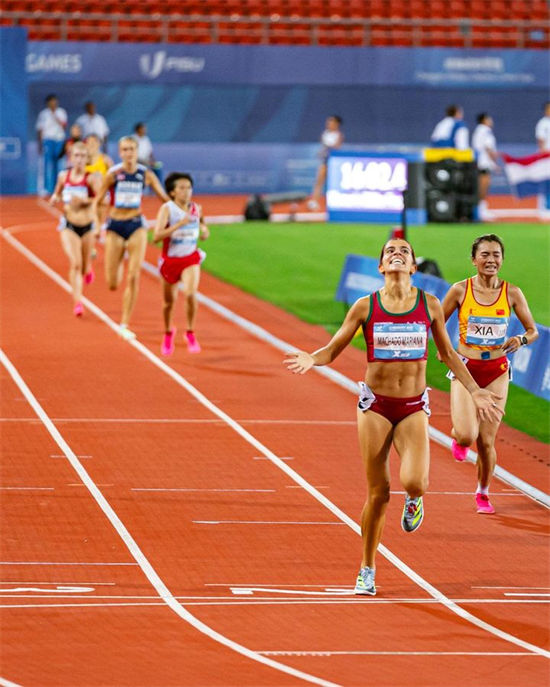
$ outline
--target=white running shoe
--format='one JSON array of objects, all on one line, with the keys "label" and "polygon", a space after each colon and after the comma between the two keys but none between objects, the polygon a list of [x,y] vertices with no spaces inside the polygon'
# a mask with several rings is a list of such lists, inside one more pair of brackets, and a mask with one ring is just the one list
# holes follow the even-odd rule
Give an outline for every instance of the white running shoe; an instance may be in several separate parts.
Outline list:
[{"label": "white running shoe", "polygon": [[354,591],[355,595],[369,595],[373,596],[376,595],[375,578],[375,568],[364,567],[359,570]]}]

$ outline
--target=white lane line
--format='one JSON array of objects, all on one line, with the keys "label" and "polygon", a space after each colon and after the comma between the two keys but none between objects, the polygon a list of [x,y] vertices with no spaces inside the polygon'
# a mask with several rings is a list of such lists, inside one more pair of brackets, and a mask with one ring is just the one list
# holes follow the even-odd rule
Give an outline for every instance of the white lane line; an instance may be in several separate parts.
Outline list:
[{"label": "white lane line", "polygon": [[[184,388],[197,400],[215,415],[222,419],[237,433],[258,450],[276,466],[343,522],[347,524],[356,534],[361,535],[360,525],[351,518],[258,440],[219,408],[183,377],[154,354],[136,339],[124,343],[134,348]],[[484,621],[457,605],[384,546],[380,544],[378,548],[381,554],[410,579],[455,614],[475,626],[506,641],[550,658],[550,652],[523,640]],[[71,286],[39,258],[22,244],[11,236],[6,230],[2,229],[2,235],[7,242],[24,255],[36,266],[70,294]],[[87,298],[82,298],[89,310],[114,331],[118,331],[118,325]],[[352,384],[355,392],[356,385],[344,376],[333,370],[318,367],[314,369],[320,372],[324,371],[329,378],[341,379],[340,383],[347,388]],[[260,327],[246,321],[253,330],[261,331],[263,340],[265,335],[277,342],[277,347],[283,345],[285,350],[289,350],[288,345],[270,335]],[[87,475],[86,471],[73,454],[72,463]],[[229,313],[227,309],[208,299],[211,303]],[[176,612],[189,613],[178,605]],[[249,650],[239,646],[235,651]],[[97,490],[99,496],[104,500],[103,494]],[[439,432],[444,437],[450,442],[450,438]],[[223,641],[232,642],[223,636]],[[231,313],[232,317],[243,319]],[[191,616],[194,622],[201,622]],[[59,434],[56,428],[52,425],[55,432]],[[543,494],[547,498],[550,504],[550,498]],[[159,577],[159,583],[163,585]]]},{"label": "white lane line", "polygon": [[0,677],[0,687],[23,687],[17,683],[15,683],[4,678]]},{"label": "white lane line", "polygon": [[[286,354],[297,347],[280,339],[258,325],[242,317],[210,298],[199,292],[197,295],[199,302],[229,321],[235,324],[254,336]],[[494,476],[522,492],[534,500],[550,509],[550,495],[519,478],[497,464],[494,470]],[[329,367],[312,367],[314,372],[326,377],[338,385],[357,395],[358,391],[357,383]],[[453,439],[430,425],[428,429],[431,440],[449,449]],[[145,261],[142,268],[149,273],[158,276],[158,269]],[[476,463],[477,455],[474,451],[469,450],[467,458],[468,462]]]},{"label": "white lane line", "polygon": [[181,618],[203,634],[247,658],[302,680],[324,687],[339,687],[336,683],[330,682],[258,654],[218,632],[194,616],[174,597],[142,551],[137,543],[67,443],[36,399],[18,372],[1,348],[0,350],[0,360],[53,439],[66,456],[69,462],[116,531],[143,572],[165,604]]},{"label": "white lane line", "polygon": [[218,489],[214,488],[207,489],[199,488],[132,488],[131,491],[144,492],[217,492],[239,493],[243,492],[248,493],[248,492],[255,493],[276,493],[277,490],[273,489],[228,489],[222,488]]},{"label": "white lane line", "polygon": [[196,524],[216,525],[225,524],[242,524],[265,525],[310,525],[333,526],[343,526],[347,523],[341,522],[313,521],[259,521],[237,520],[193,520],[192,522]]},{"label": "white lane line", "polygon": [[45,582],[32,580],[32,581],[5,581],[0,580],[0,585],[31,585],[29,584],[38,585],[65,585],[108,586],[116,586],[116,583],[112,582],[79,582],[75,581],[65,582],[55,582],[49,581]]},{"label": "white lane line", "polygon": [[532,593],[521,592],[523,593],[517,592],[504,592],[504,596],[509,597],[549,597],[550,599],[550,593],[543,593],[541,592],[537,593],[531,592]]},{"label": "white lane line", "polygon": [[[187,597],[173,597],[184,602],[186,606],[213,606],[218,607],[245,606],[270,606],[333,605],[359,605],[364,604],[373,605],[434,605],[440,603],[434,599],[417,600],[413,599],[384,599],[379,597],[366,599],[354,595],[353,598],[343,597],[330,599],[312,598],[297,599],[267,598],[261,597],[254,599],[239,597],[232,600],[221,597],[222,600],[187,600]],[[120,602],[106,603],[100,602],[51,604],[47,603],[33,604],[26,603],[20,604],[0,604],[0,608],[71,608],[77,606],[89,607],[94,606],[102,607],[109,606],[154,606],[165,607],[166,603],[162,601],[141,602]],[[543,604],[548,605],[549,601],[525,600],[469,599],[452,599],[458,603],[482,605],[495,604],[515,605],[519,604],[526,605],[530,607]],[[34,596],[12,597],[14,598],[28,598],[34,600],[48,598],[44,596]],[[90,596],[82,598],[112,598]],[[7,595],[3,595],[3,598],[13,598]]]},{"label": "white lane line", "polygon": [[4,487],[0,487],[0,490],[15,490],[19,491],[24,490],[32,490],[34,491],[38,490],[43,491],[52,491],[55,489],[51,487],[32,487],[34,486],[26,487],[20,487],[16,486],[6,487],[2,486]]},{"label": "white lane line", "polygon": [[[255,456],[254,455],[253,460],[270,460],[272,459],[268,456]],[[290,461],[295,459],[292,457],[287,457],[281,456],[280,455],[279,460],[284,461]]]},{"label": "white lane line", "polygon": [[485,657],[490,656],[524,656],[535,657],[535,655],[527,652],[476,652],[458,651],[454,652],[450,651],[325,651],[327,650],[313,651],[308,650],[300,651],[282,651],[259,651],[262,655],[283,656],[310,656],[315,657],[338,656],[438,656],[481,656]]},{"label": "white lane line", "polygon": [[471,586],[471,589],[535,589],[550,590],[550,587],[523,586]]},{"label": "white lane line", "polygon": [[[56,458],[65,459],[65,456],[63,455],[55,454],[51,454],[50,457],[53,458],[58,459]],[[80,459],[89,459],[93,457],[92,455],[78,455],[76,456]]]},{"label": "white lane line", "polygon": [[60,586],[56,589],[43,589],[39,587],[19,587],[7,589],[0,589],[0,593],[2,593],[3,597],[17,597],[22,595],[12,594],[15,592],[33,592],[47,595],[43,598],[48,598],[49,594],[70,594],[68,595],[79,594],[85,592],[91,592],[95,591],[93,587]]},{"label": "white lane line", "polygon": [[[0,561],[0,565],[13,566],[32,566],[36,565],[47,566],[84,566],[82,567],[91,566],[136,566],[138,563],[130,562],[67,562],[25,561]],[[2,353],[0,348],[0,358]]]}]

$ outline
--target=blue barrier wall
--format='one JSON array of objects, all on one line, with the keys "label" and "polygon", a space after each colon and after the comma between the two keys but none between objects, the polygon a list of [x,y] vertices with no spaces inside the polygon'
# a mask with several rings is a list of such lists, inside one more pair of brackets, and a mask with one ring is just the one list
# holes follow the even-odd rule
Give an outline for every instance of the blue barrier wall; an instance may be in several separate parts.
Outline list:
[{"label": "blue barrier wall", "polygon": [[[432,48],[337,48],[223,45],[127,44],[60,42],[29,42],[26,65],[29,86],[30,117],[28,125],[29,140],[35,140],[35,119],[48,92],[56,92],[72,123],[81,114],[86,100],[93,100],[110,125],[112,142],[129,133],[138,120],[145,121],[158,158],[164,162],[165,170],[194,169],[205,184],[199,182],[200,192],[244,193],[289,190],[310,191],[314,181],[318,141],[327,114],[338,113],[344,118],[346,145],[374,149],[381,145],[426,145],[434,125],[450,102],[459,102],[465,107],[467,123],[472,130],[477,112],[487,109],[495,114],[497,140],[502,149],[512,155],[526,155],[535,151],[534,128],[548,95],[549,65],[543,50],[471,50]],[[29,146],[29,191],[35,192],[35,147]],[[496,176],[491,187],[496,192],[510,192],[504,178]]]},{"label": "blue barrier wall", "polygon": [[0,80],[0,194],[25,193],[27,189],[26,180],[26,169],[28,112],[27,86],[25,64],[27,47],[26,32],[23,28],[1,28],[0,29],[0,60],[2,67],[2,76]]},{"label": "blue barrier wall", "polygon": [[[550,328],[537,324],[539,339],[531,345],[521,348],[510,358],[513,374],[513,383],[550,402]],[[346,258],[341,274],[335,298],[349,305],[359,298],[378,290],[384,285],[384,280],[378,269],[378,259],[360,255],[348,254]],[[431,293],[442,301],[450,286],[445,280],[418,272],[412,276],[412,283],[417,287]],[[447,324],[448,333],[455,347],[458,341],[458,318],[454,312]],[[523,332],[524,327],[513,313],[511,318],[508,332],[510,337]]]}]

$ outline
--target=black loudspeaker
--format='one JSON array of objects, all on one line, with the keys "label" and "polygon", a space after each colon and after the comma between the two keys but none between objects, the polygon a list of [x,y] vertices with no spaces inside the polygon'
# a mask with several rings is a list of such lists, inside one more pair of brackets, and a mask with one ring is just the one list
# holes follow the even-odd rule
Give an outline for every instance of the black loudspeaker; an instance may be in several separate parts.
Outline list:
[{"label": "black loudspeaker", "polygon": [[418,271],[422,273],[432,275],[443,279],[443,276],[437,262],[433,260],[421,257],[417,257],[417,267]]},{"label": "black loudspeaker", "polygon": [[427,163],[425,166],[425,174],[428,187],[442,191],[449,191],[453,190],[453,174],[456,170],[455,167],[456,163],[452,160],[444,160],[434,163]]},{"label": "black loudspeaker", "polygon": [[445,193],[436,189],[432,189],[427,192],[427,209],[428,221],[433,222],[451,222],[456,221],[456,196],[452,193]]},{"label": "black loudspeaker", "polygon": [[270,204],[261,197],[258,193],[249,198],[244,211],[244,216],[246,220],[268,220],[270,216]]},{"label": "black loudspeaker", "polygon": [[478,201],[478,174],[476,162],[459,162],[452,159],[447,159],[437,162],[425,164],[426,202],[428,221],[435,222],[447,222],[470,221],[474,220],[474,211]]}]

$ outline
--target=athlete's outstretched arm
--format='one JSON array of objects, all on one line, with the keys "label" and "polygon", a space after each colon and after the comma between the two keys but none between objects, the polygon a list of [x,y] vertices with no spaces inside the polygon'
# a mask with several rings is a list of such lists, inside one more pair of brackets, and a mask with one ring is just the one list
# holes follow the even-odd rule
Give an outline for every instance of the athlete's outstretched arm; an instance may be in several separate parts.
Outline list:
[{"label": "athlete's outstretched arm", "polygon": [[370,297],[364,297],[357,300],[348,312],[342,325],[327,345],[310,354],[303,351],[297,351],[288,353],[284,363],[292,373],[305,374],[313,365],[320,366],[331,363],[351,341],[357,330],[368,317],[370,310]]}]

